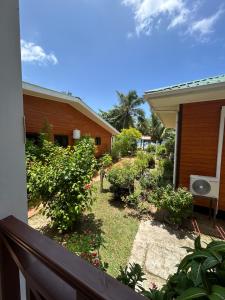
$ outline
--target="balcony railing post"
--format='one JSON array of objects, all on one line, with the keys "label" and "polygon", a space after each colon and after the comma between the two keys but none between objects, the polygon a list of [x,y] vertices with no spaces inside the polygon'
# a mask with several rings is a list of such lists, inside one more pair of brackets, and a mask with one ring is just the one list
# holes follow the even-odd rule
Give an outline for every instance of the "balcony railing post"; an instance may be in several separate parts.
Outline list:
[{"label": "balcony railing post", "polygon": [[19,271],[17,266],[13,260],[0,235],[0,300],[19,300],[21,299],[20,294],[20,286]]}]

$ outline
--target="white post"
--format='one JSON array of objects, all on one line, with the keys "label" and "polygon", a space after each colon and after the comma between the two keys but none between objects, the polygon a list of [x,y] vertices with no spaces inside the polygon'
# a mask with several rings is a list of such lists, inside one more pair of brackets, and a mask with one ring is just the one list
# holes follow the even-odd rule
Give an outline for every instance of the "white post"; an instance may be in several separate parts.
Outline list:
[{"label": "white post", "polygon": [[1,39],[0,54],[0,219],[12,214],[23,221],[27,221],[27,205],[26,194],[25,171],[24,133],[23,122],[23,109],[22,88],[21,69],[20,46],[19,23],[19,9],[18,0],[0,0],[0,35]]}]

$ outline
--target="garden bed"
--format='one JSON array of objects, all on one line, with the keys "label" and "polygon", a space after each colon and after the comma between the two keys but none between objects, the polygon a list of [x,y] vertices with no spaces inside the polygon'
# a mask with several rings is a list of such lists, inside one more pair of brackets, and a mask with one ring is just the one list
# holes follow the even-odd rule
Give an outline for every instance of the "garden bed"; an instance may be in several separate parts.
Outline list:
[{"label": "garden bed", "polygon": [[126,210],[116,202],[112,202],[112,193],[108,192],[109,186],[107,180],[104,184],[105,192],[100,194],[99,192],[99,182],[95,182],[96,192],[96,200],[93,204],[91,211],[85,213],[83,219],[77,225],[75,229],[72,233],[60,234],[50,229],[48,219],[39,213],[29,219],[29,225],[38,230],[64,245],[71,252],[80,254],[87,251],[92,248],[99,249],[102,261],[109,263],[108,272],[109,274],[115,277],[119,274],[119,266],[125,267],[129,259],[134,239],[138,229],[139,224],[139,220],[132,216],[132,210],[126,208]]}]

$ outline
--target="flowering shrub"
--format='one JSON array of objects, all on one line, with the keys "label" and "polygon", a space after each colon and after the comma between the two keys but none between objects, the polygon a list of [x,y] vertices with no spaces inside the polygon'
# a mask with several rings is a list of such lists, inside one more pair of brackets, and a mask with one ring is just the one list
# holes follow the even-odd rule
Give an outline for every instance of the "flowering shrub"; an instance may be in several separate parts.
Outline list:
[{"label": "flowering shrub", "polygon": [[[76,146],[65,149],[52,144],[52,143],[44,140],[43,148],[43,153],[50,153],[42,157],[41,160],[33,157],[27,161],[27,172],[28,184],[27,184],[29,199],[33,200],[40,199],[45,207],[44,212],[51,220],[53,224],[61,231],[71,230],[75,222],[84,210],[91,207],[92,201],[92,188],[90,183],[94,173],[96,162],[94,155],[94,146],[93,141],[89,138],[83,138]],[[46,152],[45,149],[51,150]]]},{"label": "flowering shrub", "polygon": [[102,262],[101,257],[98,251],[94,251],[96,252],[82,252],[80,255],[80,257],[84,259],[90,263],[95,267],[101,269],[101,270],[106,272],[108,268],[108,263],[104,262]]}]

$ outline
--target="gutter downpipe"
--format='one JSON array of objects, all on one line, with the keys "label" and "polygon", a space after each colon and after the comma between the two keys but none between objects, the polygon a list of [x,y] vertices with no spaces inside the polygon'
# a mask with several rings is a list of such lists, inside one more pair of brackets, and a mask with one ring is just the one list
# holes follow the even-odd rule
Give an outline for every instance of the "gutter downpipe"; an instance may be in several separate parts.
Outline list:
[{"label": "gutter downpipe", "polygon": [[173,186],[175,190],[176,186],[176,182],[177,172],[176,173],[177,167],[177,153],[178,141],[179,131],[178,133],[179,127],[179,111],[177,111],[176,116],[176,131],[175,144],[174,159],[173,176]]},{"label": "gutter downpipe", "polygon": [[216,173],[216,177],[220,182],[221,172],[222,154],[223,150],[224,131],[225,119],[225,106],[222,106],[221,109],[220,122],[219,133],[218,142],[217,159]]}]

